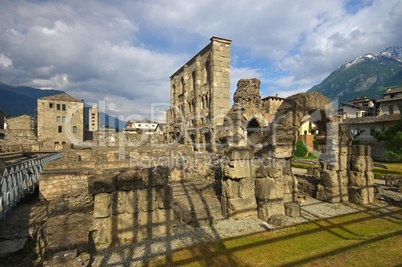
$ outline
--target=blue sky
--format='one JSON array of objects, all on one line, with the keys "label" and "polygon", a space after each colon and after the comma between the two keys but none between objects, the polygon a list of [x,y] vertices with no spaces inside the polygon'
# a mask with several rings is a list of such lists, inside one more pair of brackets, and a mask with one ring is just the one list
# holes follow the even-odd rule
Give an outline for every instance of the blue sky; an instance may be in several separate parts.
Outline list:
[{"label": "blue sky", "polygon": [[[78,0],[42,1],[2,0],[0,4],[0,82],[11,84],[63,90],[75,97],[91,103],[106,103],[106,109],[111,108],[108,112],[125,117],[150,118],[151,108],[156,103],[169,104],[169,77],[195,54],[208,44],[211,37],[216,36],[232,40],[231,53],[231,93],[235,91],[237,81],[242,78],[259,78],[261,82],[261,96],[278,95],[284,97],[307,90],[324,79],[339,66],[365,53],[377,54],[389,46],[402,45],[402,0],[327,0],[278,0],[260,1],[240,0],[200,1],[178,0],[117,0],[84,1]],[[164,120],[164,108],[160,108],[155,117],[159,122]]]}]

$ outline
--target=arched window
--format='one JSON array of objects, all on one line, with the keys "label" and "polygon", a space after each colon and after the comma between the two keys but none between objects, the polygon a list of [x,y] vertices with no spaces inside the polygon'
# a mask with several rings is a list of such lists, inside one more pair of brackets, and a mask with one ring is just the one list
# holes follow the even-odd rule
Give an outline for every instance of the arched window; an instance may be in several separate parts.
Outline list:
[{"label": "arched window", "polygon": [[184,87],[185,89],[184,78],[182,77],[180,82],[181,84],[180,83],[181,88],[181,92],[179,93],[183,94],[185,92]]},{"label": "arched window", "polygon": [[194,70],[192,73],[192,90],[195,91],[196,89],[196,74]]},{"label": "arched window", "polygon": [[205,64],[205,73],[206,83],[210,83],[211,81],[211,74],[210,67],[210,63],[208,60]]}]

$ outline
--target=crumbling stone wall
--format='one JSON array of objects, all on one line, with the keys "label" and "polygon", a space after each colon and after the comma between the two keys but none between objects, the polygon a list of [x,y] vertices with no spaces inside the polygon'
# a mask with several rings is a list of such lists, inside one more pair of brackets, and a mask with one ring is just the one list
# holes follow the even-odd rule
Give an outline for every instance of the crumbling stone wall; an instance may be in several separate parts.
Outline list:
[{"label": "crumbling stone wall", "polygon": [[173,204],[173,191],[169,184],[169,167],[156,166],[158,167],[142,169],[129,169],[122,172],[117,175],[102,176],[95,176],[90,179],[90,192],[94,197],[94,206],[92,234],[93,240],[97,248],[106,247],[113,244],[129,243],[166,235],[172,232],[174,219],[172,206]]},{"label": "crumbling stone wall", "polygon": [[[251,79],[240,79],[237,85],[237,89],[233,96],[234,103],[226,116],[225,115],[223,126],[219,128],[216,134],[218,136],[219,148],[222,150],[227,147],[236,146],[253,147],[260,143],[260,139],[263,134],[263,127],[266,126],[263,103],[260,94],[260,81],[255,78]],[[253,119],[259,126],[253,128],[253,133],[258,137],[251,140],[253,141],[248,140],[248,135],[251,134],[248,130],[248,125]]]}]

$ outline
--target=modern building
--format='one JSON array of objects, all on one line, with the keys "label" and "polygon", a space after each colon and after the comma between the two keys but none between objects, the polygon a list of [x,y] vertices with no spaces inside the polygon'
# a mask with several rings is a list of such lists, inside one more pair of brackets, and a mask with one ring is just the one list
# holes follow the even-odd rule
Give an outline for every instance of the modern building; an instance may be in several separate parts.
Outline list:
[{"label": "modern building", "polygon": [[161,128],[159,127],[159,123],[145,119],[143,119],[143,120],[131,122],[130,120],[126,123],[126,127],[124,128],[124,132],[128,133],[132,133],[143,134],[141,133],[150,134],[162,134],[163,132]]},{"label": "modern building", "polygon": [[84,101],[76,99],[65,93],[41,98],[37,99],[37,133],[38,141],[42,150],[61,150],[83,142],[84,136]]},{"label": "modern building", "polygon": [[339,114],[343,116],[343,118],[354,118],[372,116],[376,116],[376,100],[370,98],[364,97],[363,98],[357,97],[357,98],[347,103],[342,103],[342,107],[339,110]]},{"label": "modern building", "polygon": [[393,114],[400,114],[399,106],[402,106],[402,88],[397,88],[393,89],[389,89],[384,93],[383,98],[377,101],[378,105],[378,115]]},{"label": "modern building", "polygon": [[170,78],[170,107],[167,111],[167,141],[192,144],[195,150],[215,150],[215,138],[214,134],[215,130],[223,124],[224,118],[229,109],[230,95],[230,49],[231,41],[226,39],[216,37],[212,37],[209,44],[173,74]]},{"label": "modern building", "polygon": [[347,124],[351,135],[352,135],[354,140],[377,140],[374,136],[374,132],[377,131],[384,132],[389,128],[395,125],[401,118],[401,114],[385,114],[380,116],[365,117],[355,118],[348,118],[342,121],[345,124]]}]

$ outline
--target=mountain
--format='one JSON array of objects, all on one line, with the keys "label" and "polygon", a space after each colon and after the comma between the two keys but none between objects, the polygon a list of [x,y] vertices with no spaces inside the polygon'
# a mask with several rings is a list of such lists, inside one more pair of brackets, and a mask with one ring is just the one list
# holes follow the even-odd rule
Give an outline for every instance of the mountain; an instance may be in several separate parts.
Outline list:
[{"label": "mountain", "polygon": [[0,82],[0,111],[3,111],[6,115],[11,117],[18,116],[23,114],[27,114],[33,116],[36,112],[37,98],[59,94],[65,92],[58,90],[42,90],[30,87],[24,86],[16,86],[5,84]]},{"label": "mountain", "polygon": [[394,46],[383,50],[379,55],[369,54],[362,55],[351,61],[339,67],[334,71],[325,79],[319,84],[312,87],[309,91],[316,91],[326,96],[333,101],[337,99],[339,103],[347,102],[356,98],[365,96],[376,99],[381,98],[387,88],[399,87],[402,86],[402,46]]}]

